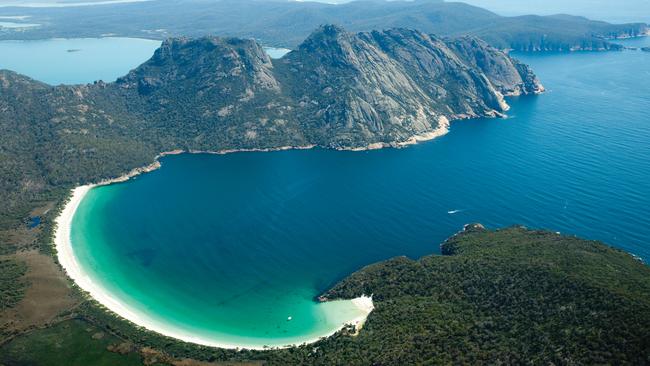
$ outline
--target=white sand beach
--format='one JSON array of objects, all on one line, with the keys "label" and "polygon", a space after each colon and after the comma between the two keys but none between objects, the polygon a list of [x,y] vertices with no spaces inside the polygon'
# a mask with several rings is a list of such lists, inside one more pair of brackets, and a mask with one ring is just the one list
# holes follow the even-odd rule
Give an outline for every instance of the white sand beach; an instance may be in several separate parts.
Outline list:
[{"label": "white sand beach", "polygon": [[[347,325],[353,325],[359,330],[374,307],[371,297],[362,296],[351,301],[360,311],[360,315],[343,323],[337,328],[327,334],[322,334],[296,343],[279,346],[268,346],[257,344],[244,344],[230,343],[200,336],[174,326],[168,325],[155,319],[145,312],[128,305],[112,294],[85,272],[75,256],[71,240],[71,226],[76,211],[87,193],[97,185],[83,185],[74,189],[68,202],[56,220],[56,228],[54,239],[57,256],[59,262],[69,277],[84,291],[91,297],[118,316],[147,329],[180,340],[207,346],[231,349],[255,349],[260,350],[276,348],[286,348],[302,344],[315,342],[321,339],[332,335]],[[156,159],[156,163],[116,179],[101,183],[120,182],[126,180],[131,176],[156,168],[160,165]]]}]

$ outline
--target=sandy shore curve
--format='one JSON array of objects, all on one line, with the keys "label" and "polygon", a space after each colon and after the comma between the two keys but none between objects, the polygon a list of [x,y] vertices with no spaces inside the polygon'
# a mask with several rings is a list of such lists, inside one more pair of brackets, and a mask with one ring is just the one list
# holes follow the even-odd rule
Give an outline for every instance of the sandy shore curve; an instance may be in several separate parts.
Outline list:
[{"label": "sandy shore curve", "polygon": [[[59,262],[65,272],[74,283],[91,297],[116,315],[148,330],[183,341],[206,346],[230,349],[241,349],[262,350],[294,347],[303,344],[313,343],[330,336],[347,326],[354,325],[357,334],[374,308],[372,297],[363,295],[351,300],[334,300],[338,301],[351,301],[359,311],[361,315],[343,323],[339,327],[328,333],[296,343],[279,346],[263,346],[247,344],[235,344],[206,339],[186,331],[180,330],[155,320],[146,314],[135,309],[114,296],[87,274],[77,260],[72,247],[71,236],[71,229],[74,216],[80,204],[88,192],[96,186],[122,182],[126,181],[135,176],[158,169],[161,165],[159,159],[165,156],[186,153],[226,154],[237,152],[256,152],[311,149],[317,145],[307,145],[303,146],[285,146],[272,148],[232,149],[215,151],[177,150],[164,152],[156,156],[153,163],[144,167],[138,168],[120,177],[95,184],[82,185],[73,189],[69,200],[55,221],[54,244]],[[343,148],[338,150],[365,151],[391,147],[398,148],[431,140],[449,133],[450,120],[444,116],[439,116],[437,129],[414,136],[404,141],[392,144],[378,143],[372,143],[367,146],[358,148]]]},{"label": "sandy shore curve", "polygon": [[[71,231],[74,215],[87,193],[97,185],[84,185],[73,189],[70,198],[56,220],[56,230],[54,234],[54,242],[59,263],[74,283],[96,301],[118,316],[131,322],[136,325],[166,336],[183,341],[206,346],[230,349],[251,349],[258,350],[286,348],[315,342],[332,335],[349,325],[353,325],[358,331],[374,308],[371,296],[363,296],[350,300],[360,311],[360,315],[342,324],[336,329],[328,333],[296,343],[278,346],[262,346],[255,344],[235,344],[204,338],[172,326],[167,325],[128,305],[113,295],[100,284],[93,280],[84,270],[75,256],[71,240]],[[116,179],[115,182],[124,181],[124,179]]]}]

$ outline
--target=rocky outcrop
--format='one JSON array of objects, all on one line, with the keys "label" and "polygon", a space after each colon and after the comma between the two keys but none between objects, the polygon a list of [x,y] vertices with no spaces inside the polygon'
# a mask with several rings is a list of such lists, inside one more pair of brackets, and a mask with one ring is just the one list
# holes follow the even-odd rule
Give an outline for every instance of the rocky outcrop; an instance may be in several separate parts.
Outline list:
[{"label": "rocky outcrop", "polygon": [[[156,51],[151,59],[122,78],[118,79],[117,84],[125,88],[138,87],[144,95],[161,88],[174,89],[186,86],[201,90],[217,88],[222,89],[226,86],[232,86],[243,82],[242,88],[277,90],[279,86],[272,73],[272,62],[261,46],[256,41],[230,38],[206,37],[197,39],[179,38],[166,40]],[[189,81],[193,84],[181,85]]]},{"label": "rocky outcrop", "polygon": [[[374,143],[394,144],[405,141],[415,135],[422,135],[444,127],[443,120],[500,115],[508,109],[502,95],[535,93],[544,90],[526,66],[521,65],[505,54],[476,39],[445,40],[413,30],[397,29],[351,34],[336,26],[329,25],[319,28],[296,50],[277,62],[281,80],[290,86],[287,90],[297,103],[296,115],[313,138],[334,147],[367,145]],[[501,65],[497,70],[491,69],[489,65]]]},{"label": "rocky outcrop", "polygon": [[[113,83],[97,83],[90,85],[49,87],[36,83],[30,90],[43,100],[44,109],[58,134],[98,136],[127,136],[134,131],[153,146],[162,145],[166,151],[178,148],[190,150],[261,149],[288,146],[318,145],[326,147],[352,149],[400,145],[437,136],[445,132],[450,120],[501,116],[509,109],[503,96],[540,93],[544,88],[531,70],[508,55],[473,37],[443,38],[408,29],[350,33],[337,26],[327,25],[319,28],[295,50],[278,60],[271,60],[256,41],[231,38],[207,37],[197,39],[179,38],[166,40],[151,59]],[[2,87],[10,85],[7,77],[2,77]]]},{"label": "rocky outcrop", "polygon": [[490,46],[483,41],[475,37],[462,37],[460,38],[447,40],[446,45],[460,56],[468,66],[482,71],[494,86],[502,93],[507,96],[516,96],[524,94],[538,94],[544,91],[544,89],[537,77],[527,65],[523,64],[504,53]]},{"label": "rocky outcrop", "polygon": [[227,148],[262,148],[288,144],[313,144],[336,148],[355,148],[402,144],[420,136],[434,136],[446,128],[449,120],[502,115],[508,108],[503,96],[539,93],[544,89],[530,69],[504,53],[475,38],[444,39],[408,29],[350,33],[337,26],[327,25],[319,28],[295,50],[279,60],[270,60],[256,41],[213,37],[194,39],[181,38],[166,40],[150,60],[111,86],[130,100],[141,100],[140,107],[130,107],[143,119],[184,130],[204,130],[207,125],[218,126],[218,130],[201,133],[206,143],[227,137],[238,144]]}]

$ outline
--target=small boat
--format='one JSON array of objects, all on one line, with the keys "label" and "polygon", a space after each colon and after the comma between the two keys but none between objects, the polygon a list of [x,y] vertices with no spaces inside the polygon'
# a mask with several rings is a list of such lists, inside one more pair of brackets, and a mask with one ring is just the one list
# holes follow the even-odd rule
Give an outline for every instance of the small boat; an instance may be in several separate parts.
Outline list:
[{"label": "small boat", "polygon": [[292,317],[290,316],[288,316],[287,321],[291,321],[292,319]]}]

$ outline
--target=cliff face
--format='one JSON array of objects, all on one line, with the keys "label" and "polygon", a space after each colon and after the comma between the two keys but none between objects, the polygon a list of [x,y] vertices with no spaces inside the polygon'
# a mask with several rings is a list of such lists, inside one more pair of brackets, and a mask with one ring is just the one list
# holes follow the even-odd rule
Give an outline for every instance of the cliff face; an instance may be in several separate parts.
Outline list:
[{"label": "cliff face", "polygon": [[463,37],[446,41],[447,46],[460,56],[463,61],[471,68],[475,68],[483,72],[493,85],[502,93],[506,96],[515,96],[529,94],[537,94],[543,92],[544,89],[537,77],[527,65],[523,64],[504,53],[490,46],[480,39],[473,37]]},{"label": "cliff face", "polygon": [[197,39],[179,38],[166,40],[156,51],[151,59],[124,77],[117,80],[117,84],[125,88],[137,87],[141,94],[149,94],[161,90],[176,91],[180,89],[201,90],[205,93],[214,93],[213,97],[227,97],[223,92],[225,88],[237,87],[242,90],[259,88],[271,90],[277,90],[279,86],[273,76],[271,60],[260,45],[254,41],[229,38],[206,37]]},{"label": "cliff face", "polygon": [[150,125],[163,129],[173,129],[173,135],[181,148],[209,150],[241,148],[269,147],[307,143],[295,119],[285,117],[290,111],[292,103],[285,96],[275,74],[271,60],[260,45],[254,41],[229,38],[206,37],[198,39],[171,39],[164,42],[151,59],[107,88],[96,92],[97,97],[107,102],[117,99],[127,101],[129,108]]},{"label": "cliff face", "polygon": [[330,144],[337,146],[357,146],[369,143],[400,143],[415,135],[422,135],[443,127],[448,119],[498,115],[507,109],[500,92],[479,69],[468,65],[441,40],[415,31],[397,29],[381,32],[350,34],[335,26],[325,26],[314,33],[296,50],[279,62],[283,80],[289,81],[292,95],[300,105],[298,119],[316,128],[311,130],[317,139],[331,138]]},{"label": "cliff face", "polygon": [[[500,115],[509,109],[502,96],[537,93],[544,89],[529,68],[475,38],[442,39],[411,30],[399,29],[351,34],[336,26],[323,26],[306,39],[297,49],[279,60],[271,61],[258,44],[250,40],[214,38],[167,40],[152,59],[119,80],[111,87],[129,95],[127,99],[140,101],[140,106],[128,108],[155,124],[175,125],[184,130],[191,126],[197,131],[208,125],[219,126],[221,135],[240,142],[236,147],[270,147],[283,139],[285,144],[308,143],[331,147],[357,148],[373,144],[393,145],[409,141],[413,136],[431,134],[446,128],[448,120]],[[200,138],[206,143],[221,141],[205,139],[206,133]],[[170,121],[169,115],[175,116],[175,121]]]}]

